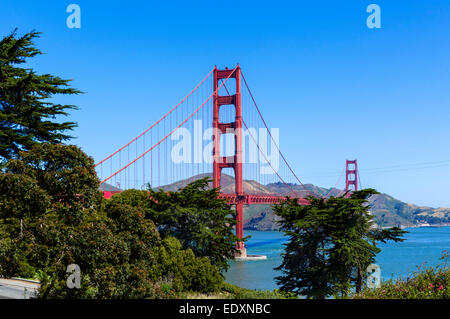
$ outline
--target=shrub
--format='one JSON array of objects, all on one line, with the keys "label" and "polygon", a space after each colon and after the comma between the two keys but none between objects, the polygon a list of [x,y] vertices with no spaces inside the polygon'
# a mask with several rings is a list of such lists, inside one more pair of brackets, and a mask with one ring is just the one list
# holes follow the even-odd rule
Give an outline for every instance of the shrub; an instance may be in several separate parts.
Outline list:
[{"label": "shrub", "polygon": [[189,291],[208,292],[214,292],[219,290],[222,283],[223,279],[218,269],[210,263],[209,259],[205,257],[196,257],[191,249],[183,250],[181,244],[178,239],[172,237],[168,237],[163,240],[163,245],[159,246],[155,253],[156,261],[152,271],[154,280],[158,280],[163,285],[169,284],[177,292]]}]

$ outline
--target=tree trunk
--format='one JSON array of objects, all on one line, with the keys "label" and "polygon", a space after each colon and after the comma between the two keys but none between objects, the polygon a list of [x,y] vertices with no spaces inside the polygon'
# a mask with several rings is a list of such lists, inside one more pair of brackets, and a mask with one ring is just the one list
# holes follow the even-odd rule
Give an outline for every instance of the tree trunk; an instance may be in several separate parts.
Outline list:
[{"label": "tree trunk", "polygon": [[356,293],[360,293],[361,292],[362,284],[362,278],[363,280],[362,272],[360,267],[358,267],[358,271],[356,272],[358,272],[356,285]]}]

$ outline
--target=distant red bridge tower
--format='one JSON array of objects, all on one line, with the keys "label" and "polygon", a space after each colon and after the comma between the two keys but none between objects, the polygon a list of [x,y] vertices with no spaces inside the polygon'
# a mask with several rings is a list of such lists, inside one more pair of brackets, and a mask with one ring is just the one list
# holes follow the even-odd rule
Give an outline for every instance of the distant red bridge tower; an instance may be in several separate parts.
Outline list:
[{"label": "distant red bridge tower", "polygon": [[357,161],[356,159],[354,160],[346,160],[346,184],[345,191],[348,192],[357,191],[358,189],[358,176]]},{"label": "distant red bridge tower", "polygon": [[[233,168],[235,176],[236,212],[236,236],[241,239],[243,238],[243,207],[245,199],[243,187],[242,154],[242,120],[241,97],[241,70],[239,64],[235,69],[231,69],[220,70],[215,67],[214,72],[213,88],[214,92],[213,101],[213,187],[220,187],[221,171],[224,168]],[[227,132],[227,129],[233,129],[235,137],[235,155],[226,157],[220,155],[220,138],[221,134]],[[236,87],[234,95],[228,95],[220,96],[217,89],[219,86],[219,80],[230,78],[234,78]],[[235,121],[230,123],[221,123],[219,120],[219,110],[222,105],[234,105],[235,109]],[[246,249],[243,242],[237,242],[236,247],[239,251],[239,257],[246,257]]]}]

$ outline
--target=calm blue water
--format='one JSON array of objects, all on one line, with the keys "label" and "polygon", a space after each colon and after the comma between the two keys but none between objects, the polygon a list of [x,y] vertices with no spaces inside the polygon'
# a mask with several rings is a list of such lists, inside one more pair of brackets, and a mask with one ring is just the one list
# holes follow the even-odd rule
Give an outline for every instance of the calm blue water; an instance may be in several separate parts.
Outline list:
[{"label": "calm blue water", "polygon": [[[438,228],[412,228],[404,229],[410,232],[405,235],[406,241],[399,243],[378,244],[382,251],[377,256],[376,262],[381,268],[381,275],[384,280],[392,278],[396,279],[400,276],[405,277],[410,273],[417,270],[417,266],[425,263],[425,265],[432,266],[439,264],[443,250],[450,250],[450,227],[442,227]],[[281,264],[281,256],[284,246],[282,245],[286,240],[282,232],[272,232],[246,231],[245,235],[251,235],[252,236],[247,243],[247,254],[261,254],[267,256],[267,260],[261,261],[238,261],[232,262],[229,271],[225,274],[227,282],[243,287],[251,289],[273,289],[278,288],[273,278],[280,274],[273,269]]]}]

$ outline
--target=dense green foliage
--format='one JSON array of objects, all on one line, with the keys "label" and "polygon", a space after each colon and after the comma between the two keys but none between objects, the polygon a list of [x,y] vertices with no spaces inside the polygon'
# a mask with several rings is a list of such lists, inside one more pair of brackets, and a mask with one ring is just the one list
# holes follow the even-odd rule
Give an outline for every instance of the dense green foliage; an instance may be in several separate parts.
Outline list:
[{"label": "dense green foliage", "polygon": [[358,299],[450,299],[450,269],[447,264],[448,252],[445,250],[442,258],[446,262],[435,267],[418,267],[418,270],[406,278],[400,278],[396,281],[392,280],[382,282],[380,287],[374,289],[366,288],[360,293],[354,295],[353,298]]},{"label": "dense green foliage", "polygon": [[388,240],[401,241],[401,235],[405,232],[397,228],[381,230],[373,228],[372,216],[368,213],[369,207],[367,198],[377,192],[371,189],[353,192],[350,196],[323,198],[307,197],[311,205],[299,205],[295,199],[287,199],[278,205],[274,205],[275,214],[280,217],[280,226],[289,238],[283,257],[282,264],[275,269],[281,270],[283,274],[276,279],[282,290],[313,298],[325,298],[330,296],[341,297],[346,297],[354,287],[357,292],[361,290],[363,281],[367,275],[365,271],[369,265],[375,261],[375,256],[380,250],[376,245],[376,241],[384,241]]},{"label": "dense green foliage", "polygon": [[[92,158],[87,157],[78,147],[55,144],[36,144],[27,152],[21,152],[18,158],[7,162],[5,169],[0,175],[0,277],[22,277],[39,279],[41,283],[39,298],[122,298],[173,297],[184,291],[193,290],[203,292],[218,291],[223,280],[217,267],[213,265],[207,257],[196,257],[192,249],[184,249],[178,239],[168,236],[162,239],[153,221],[147,217],[144,209],[121,202],[104,200],[98,190],[98,182]],[[81,289],[69,289],[66,284],[68,275],[66,271],[69,264],[77,264],[81,269]]]},{"label": "dense green foliage", "polygon": [[235,223],[230,206],[226,204],[225,200],[218,199],[218,189],[207,189],[209,178],[204,178],[195,181],[176,192],[156,191],[149,187],[149,191],[128,190],[115,195],[111,198],[111,203],[120,203],[142,208],[146,212],[146,217],[154,221],[162,238],[169,236],[177,237],[182,245],[182,249],[191,249],[197,257],[208,257],[213,265],[217,266],[221,270],[227,270],[229,266],[227,260],[234,259],[235,243],[239,240],[233,233],[231,226]]},{"label": "dense green foliage", "polygon": [[15,31],[0,41],[0,160],[10,159],[17,155],[20,150],[28,150],[35,144],[39,142],[59,143],[70,138],[63,132],[73,129],[76,124],[72,122],[61,122],[54,120],[59,116],[66,116],[68,109],[76,109],[75,105],[66,105],[50,103],[48,99],[55,95],[80,93],[81,92],[70,87],[68,81],[50,74],[37,74],[31,69],[18,66],[28,63],[30,59],[43,53],[35,47],[34,39],[40,36],[38,32],[30,32],[18,38]]}]

